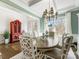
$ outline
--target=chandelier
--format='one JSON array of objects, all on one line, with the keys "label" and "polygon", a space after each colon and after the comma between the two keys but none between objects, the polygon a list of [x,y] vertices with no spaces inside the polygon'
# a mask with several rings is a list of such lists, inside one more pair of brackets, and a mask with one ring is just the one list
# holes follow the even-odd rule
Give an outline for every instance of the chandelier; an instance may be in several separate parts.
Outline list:
[{"label": "chandelier", "polygon": [[56,18],[57,19],[58,12],[55,12],[53,7],[50,7],[50,0],[49,1],[49,10],[45,9],[42,16],[44,18],[50,18],[48,19],[52,18]]}]

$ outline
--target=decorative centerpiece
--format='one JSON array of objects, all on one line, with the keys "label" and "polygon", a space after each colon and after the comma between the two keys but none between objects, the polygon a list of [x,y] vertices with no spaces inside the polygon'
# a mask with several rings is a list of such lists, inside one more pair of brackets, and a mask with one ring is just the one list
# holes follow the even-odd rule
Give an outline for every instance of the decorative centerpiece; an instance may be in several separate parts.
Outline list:
[{"label": "decorative centerpiece", "polygon": [[40,37],[41,38],[37,39],[37,46],[40,47],[45,47],[49,44],[48,43],[47,39]]}]

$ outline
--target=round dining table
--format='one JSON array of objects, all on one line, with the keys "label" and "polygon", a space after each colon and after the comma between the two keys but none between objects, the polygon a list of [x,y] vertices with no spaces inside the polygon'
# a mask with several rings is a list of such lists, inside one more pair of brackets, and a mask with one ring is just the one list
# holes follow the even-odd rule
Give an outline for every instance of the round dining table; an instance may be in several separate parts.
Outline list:
[{"label": "round dining table", "polygon": [[60,48],[61,50],[61,46],[58,45],[58,39],[48,38],[49,39],[44,40],[46,39],[43,40],[39,39],[38,41],[38,39],[33,41],[33,44],[36,45],[37,45],[37,49],[43,51],[43,52],[51,50],[54,48]]}]

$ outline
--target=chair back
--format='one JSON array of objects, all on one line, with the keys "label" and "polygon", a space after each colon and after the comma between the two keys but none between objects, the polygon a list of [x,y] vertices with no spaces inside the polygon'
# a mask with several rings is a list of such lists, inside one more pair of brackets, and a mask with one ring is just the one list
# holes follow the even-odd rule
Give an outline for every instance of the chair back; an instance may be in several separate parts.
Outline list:
[{"label": "chair back", "polygon": [[61,59],[67,59],[67,56],[70,48],[72,44],[73,38],[73,36],[67,36],[67,35],[63,37],[62,44],[62,48],[61,53],[62,51]]},{"label": "chair back", "polygon": [[35,57],[37,54],[37,49],[33,44],[32,38],[22,35],[20,37],[20,42],[21,48],[23,52],[24,57],[23,55],[24,59],[27,59],[27,57],[30,59],[35,59]]},{"label": "chair back", "polygon": [[[24,56],[23,55],[23,59],[53,59],[55,59],[42,53],[41,51],[37,53],[37,46],[35,46],[33,45],[33,41],[35,38],[28,37],[25,35],[21,35],[20,38],[20,43],[22,51]],[[28,57],[29,58],[27,58],[27,57]]]}]

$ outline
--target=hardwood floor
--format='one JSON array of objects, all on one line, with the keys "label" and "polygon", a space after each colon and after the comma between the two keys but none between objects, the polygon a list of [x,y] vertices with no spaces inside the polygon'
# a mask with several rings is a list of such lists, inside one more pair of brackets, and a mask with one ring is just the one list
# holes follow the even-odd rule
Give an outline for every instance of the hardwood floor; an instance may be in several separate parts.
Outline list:
[{"label": "hardwood floor", "polygon": [[[20,47],[20,43],[19,42],[15,42],[15,43],[7,44],[6,46],[5,44],[0,45],[0,51],[2,53],[2,59],[8,59],[15,55],[18,54],[19,52],[21,52],[21,47]],[[50,55],[51,56],[50,54],[51,54],[49,50],[46,54]],[[54,52],[53,52],[54,53]],[[50,54],[49,54],[50,53]],[[56,56],[57,57],[57,56]]]},{"label": "hardwood floor", "polygon": [[21,51],[19,42],[14,42],[16,43],[6,44],[8,45],[2,44],[0,46],[0,51],[2,54],[2,59],[8,59],[17,54]]},{"label": "hardwood floor", "polygon": [[[0,46],[0,51],[2,54],[2,59],[8,59],[17,54],[20,52],[21,52],[21,50],[20,43],[18,42],[14,42],[16,43],[6,44],[8,45],[2,44]],[[48,51],[44,54],[46,54],[52,57],[55,57],[57,59],[61,59],[57,57],[61,56],[59,55],[61,54],[57,52],[60,50],[53,49],[52,51]],[[77,59],[78,59],[78,58],[77,57]]]}]

